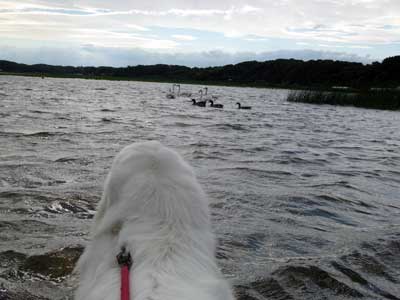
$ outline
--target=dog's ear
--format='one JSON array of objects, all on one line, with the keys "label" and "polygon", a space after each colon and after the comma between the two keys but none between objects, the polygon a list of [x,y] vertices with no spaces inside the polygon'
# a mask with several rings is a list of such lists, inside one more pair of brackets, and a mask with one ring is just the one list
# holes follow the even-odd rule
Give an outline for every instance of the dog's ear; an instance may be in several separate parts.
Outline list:
[{"label": "dog's ear", "polygon": [[99,203],[96,211],[95,218],[95,223],[98,224],[99,224],[104,217],[107,209],[109,206],[109,200],[106,192],[104,192],[102,198]]},{"label": "dog's ear", "polygon": [[[100,232],[104,232],[104,230],[111,233],[113,235],[117,236],[119,233],[121,229],[122,225],[119,221],[112,224],[111,226],[106,226],[108,225],[106,224],[110,225],[108,221],[104,224],[104,220],[107,213],[111,213],[112,216],[114,211],[110,210],[110,198],[107,189],[105,189],[103,193],[102,197],[98,205],[94,220],[95,221],[92,228],[92,232],[93,234],[97,234]],[[107,229],[104,228],[109,228]]]}]

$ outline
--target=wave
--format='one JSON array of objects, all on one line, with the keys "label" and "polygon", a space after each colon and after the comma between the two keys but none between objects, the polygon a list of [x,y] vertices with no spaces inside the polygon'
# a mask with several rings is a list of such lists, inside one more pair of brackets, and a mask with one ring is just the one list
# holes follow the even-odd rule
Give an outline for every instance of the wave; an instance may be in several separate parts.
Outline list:
[{"label": "wave", "polygon": [[82,219],[92,219],[94,216],[94,208],[85,203],[76,201],[74,203],[67,201],[53,201],[52,203],[46,206],[45,206],[44,210],[51,213],[58,214],[72,214],[76,217]]},{"label": "wave", "polygon": [[108,118],[104,117],[100,120],[103,122],[112,122],[116,119],[112,118]]},{"label": "wave", "polygon": [[78,161],[81,159],[77,158],[64,157],[54,160],[54,162],[71,162]]},{"label": "wave", "polygon": [[222,152],[215,151],[211,152],[206,152],[199,150],[195,150],[191,153],[193,153],[193,158],[196,159],[201,159],[216,160],[220,160],[224,161],[228,159],[225,158],[225,154]]},{"label": "wave", "polygon": [[245,131],[249,131],[249,129],[246,125],[240,124],[221,123],[216,123],[218,124],[207,125],[204,127],[209,128],[213,128],[221,130],[230,130]]},{"label": "wave", "polygon": [[45,111],[39,110],[29,110],[29,112],[41,114],[52,114],[52,112]]},{"label": "wave", "polygon": [[280,178],[285,177],[292,176],[295,174],[294,173],[286,171],[276,170],[270,170],[260,169],[248,167],[231,167],[229,168],[221,168],[217,169],[220,171],[241,172],[246,172],[253,175],[259,176],[259,178]]},{"label": "wave", "polygon": [[188,127],[197,126],[197,124],[192,124],[181,122],[176,122],[172,125],[178,127]]},{"label": "wave", "polygon": [[29,219],[25,219],[21,220],[5,221],[0,221],[0,228],[2,232],[6,231],[12,233],[13,231],[15,232],[19,232],[25,234],[30,234],[34,232],[45,232],[50,233],[55,231],[56,230],[54,225],[48,224],[42,221],[35,220]]},{"label": "wave", "polygon": [[23,133],[16,133],[23,136],[30,137],[50,137],[59,135],[63,135],[67,133],[61,132],[55,132],[41,131],[37,131],[39,132]]},{"label": "wave", "polygon": [[42,131],[44,132],[34,132],[30,133],[20,132],[1,132],[0,134],[3,135],[7,136],[24,137],[32,137],[36,136],[41,137],[47,137],[55,135],[55,133],[53,133]]}]

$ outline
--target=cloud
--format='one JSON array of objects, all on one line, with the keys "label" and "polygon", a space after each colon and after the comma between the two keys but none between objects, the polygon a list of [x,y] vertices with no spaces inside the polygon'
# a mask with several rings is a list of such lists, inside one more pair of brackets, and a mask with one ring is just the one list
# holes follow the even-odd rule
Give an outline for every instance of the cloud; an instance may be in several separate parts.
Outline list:
[{"label": "cloud", "polygon": [[264,37],[254,36],[255,35],[251,35],[243,38],[245,41],[256,42],[264,42],[270,40]]},{"label": "cloud", "polygon": [[[279,49],[293,49],[297,50],[301,47],[311,48],[319,52],[321,48],[344,50],[363,57],[369,53],[380,58],[400,52],[400,1],[396,0],[280,0],[272,1],[250,0],[186,0],[157,1],[121,0],[85,0],[65,1],[43,0],[0,0],[0,45],[16,46],[36,50],[38,44],[48,47],[59,45],[70,48],[79,49],[80,44],[90,44],[100,49],[121,47],[123,51],[151,50],[158,53],[164,51],[166,55],[190,53],[197,51],[211,53],[216,49],[221,49],[225,53],[252,53],[257,55]],[[210,33],[214,33],[214,38],[209,40]],[[199,62],[206,62],[198,57]]]},{"label": "cloud", "polygon": [[0,14],[11,14],[15,15],[22,14],[38,14],[47,15],[51,14],[56,15],[81,16],[89,16],[138,15],[150,16],[154,17],[167,16],[188,17],[201,16],[199,17],[221,16],[227,18],[229,18],[236,14],[239,15],[256,13],[261,11],[262,9],[248,5],[244,5],[239,7],[231,6],[226,9],[191,9],[171,8],[167,10],[148,10],[140,9],[116,10],[97,8],[59,8],[50,6],[27,4],[17,4],[14,6],[8,6],[8,8],[0,9]]},{"label": "cloud", "polygon": [[196,37],[189,35],[173,34],[175,35],[172,35],[173,38],[177,40],[186,41],[192,41],[197,39]]},{"label": "cloud", "polygon": [[[400,33],[400,1],[395,0],[279,0],[270,3],[257,0],[231,0],[215,1],[205,0],[201,2],[190,0],[184,2],[175,0],[165,3],[158,1],[130,1],[80,0],[68,2],[56,2],[48,0],[24,0],[18,1],[0,0],[0,28],[2,24],[2,17],[10,16],[16,24],[20,20],[34,20],[47,18],[61,22],[65,26],[59,28],[59,33],[71,26],[81,28],[85,25],[103,27],[105,23],[114,26],[124,24],[130,24],[134,21],[136,26],[144,28],[153,26],[183,28],[220,32],[228,36],[238,36],[255,35],[265,38],[274,38],[311,39],[321,42],[330,41],[353,43],[386,43],[398,41]],[[13,31],[13,35],[20,36],[20,31]],[[355,28],[354,23],[363,25]]]},{"label": "cloud", "polygon": [[145,27],[140,26],[135,24],[125,24],[125,26],[127,29],[131,29],[137,31],[149,31],[149,29]]}]

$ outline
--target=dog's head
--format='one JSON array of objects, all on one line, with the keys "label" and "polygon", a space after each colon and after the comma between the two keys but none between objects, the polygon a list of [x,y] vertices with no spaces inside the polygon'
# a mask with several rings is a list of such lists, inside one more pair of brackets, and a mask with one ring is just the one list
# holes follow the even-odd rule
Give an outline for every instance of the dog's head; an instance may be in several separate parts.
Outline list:
[{"label": "dog's head", "polygon": [[[211,230],[207,199],[198,183],[190,166],[175,152],[156,142],[145,142],[131,145],[123,149],[116,157],[106,180],[102,199],[101,199],[94,224],[92,240],[79,260],[76,270],[81,273],[80,286],[77,292],[77,299],[115,299],[120,291],[119,271],[115,257],[124,247],[132,257],[134,275],[131,279],[130,284],[138,298],[153,299],[153,293],[158,298],[160,294],[169,299],[184,299],[196,295],[196,299],[233,299],[228,285],[222,280],[215,262],[215,238]],[[172,281],[174,288],[170,288]]]},{"label": "dog's head", "polygon": [[191,167],[174,151],[162,145],[158,142],[152,142],[135,143],[124,148],[115,158],[106,180],[103,195],[97,210],[93,231],[94,235],[112,231],[117,233],[124,222],[135,219],[147,222],[155,222],[172,225],[178,223],[185,226],[198,227],[209,226],[209,220],[208,201],[197,181]]}]

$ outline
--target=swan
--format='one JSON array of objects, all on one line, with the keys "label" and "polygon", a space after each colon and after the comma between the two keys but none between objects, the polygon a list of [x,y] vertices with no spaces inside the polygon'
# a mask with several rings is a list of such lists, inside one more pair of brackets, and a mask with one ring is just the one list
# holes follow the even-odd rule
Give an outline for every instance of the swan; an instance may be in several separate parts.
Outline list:
[{"label": "swan", "polygon": [[175,93],[175,86],[179,87],[178,88],[178,98],[180,94],[180,85],[178,84],[174,84],[172,85],[172,89],[173,90],[169,89],[169,93],[165,96],[169,99],[174,99],[176,98]]},{"label": "swan", "polygon": [[223,108],[223,105],[221,104],[214,104],[213,100],[209,99],[211,100],[207,100],[211,103],[210,107],[219,108]]},{"label": "swan", "polygon": [[174,86],[176,86],[178,88],[177,97],[191,97],[192,95],[192,93],[188,92],[182,92],[181,94],[181,89],[180,84],[174,84]]},{"label": "swan", "polygon": [[167,99],[175,99],[175,97],[174,90],[169,89],[169,92],[166,96]]},{"label": "swan", "polygon": [[242,105],[238,102],[235,104],[238,105],[238,109],[243,109],[250,110],[251,108],[251,106],[240,106]]},{"label": "swan", "polygon": [[196,103],[196,99],[192,99],[193,104],[192,102],[192,104],[200,107],[205,107],[206,105],[206,101],[202,100],[203,94],[203,90],[199,90],[200,96],[200,101],[197,101]]},{"label": "swan", "polygon": [[[219,97],[215,95],[211,95],[211,98],[207,98],[206,101],[209,100],[217,100],[218,98]],[[204,91],[204,96],[207,96],[208,94],[208,87],[203,87],[203,88],[205,92]]]},{"label": "swan", "polygon": [[177,96],[180,97],[180,84],[174,84],[178,89]]}]

